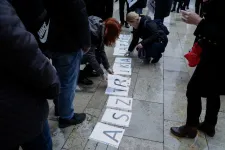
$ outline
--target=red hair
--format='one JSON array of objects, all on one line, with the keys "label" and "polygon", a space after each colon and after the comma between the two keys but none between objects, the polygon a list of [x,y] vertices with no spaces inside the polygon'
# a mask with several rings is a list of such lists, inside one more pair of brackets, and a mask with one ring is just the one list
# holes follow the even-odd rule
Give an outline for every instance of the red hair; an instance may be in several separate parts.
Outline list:
[{"label": "red hair", "polygon": [[117,38],[118,38],[121,31],[121,26],[119,22],[115,19],[114,18],[110,18],[104,21],[105,25],[105,30],[104,41],[105,45],[110,46],[112,46],[115,42]]}]

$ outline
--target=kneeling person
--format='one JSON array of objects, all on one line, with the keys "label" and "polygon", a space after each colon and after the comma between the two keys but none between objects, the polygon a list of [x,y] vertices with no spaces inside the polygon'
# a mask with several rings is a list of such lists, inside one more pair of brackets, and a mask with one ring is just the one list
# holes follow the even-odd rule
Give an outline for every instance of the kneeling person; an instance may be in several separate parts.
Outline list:
[{"label": "kneeling person", "polygon": [[[167,36],[164,31],[160,28],[159,27],[157,23],[149,17],[141,15],[141,16],[134,12],[130,12],[127,16],[127,22],[135,29],[133,32],[133,38],[128,50],[128,51],[125,56],[129,56],[136,46],[136,50],[137,49],[139,54],[139,58],[144,59],[145,62],[148,63],[151,61],[151,63],[157,63],[160,59],[162,56],[162,54],[165,50],[166,45],[167,47],[168,40]],[[142,40],[139,44],[139,38],[143,39]],[[152,62],[151,58],[153,58]]]}]

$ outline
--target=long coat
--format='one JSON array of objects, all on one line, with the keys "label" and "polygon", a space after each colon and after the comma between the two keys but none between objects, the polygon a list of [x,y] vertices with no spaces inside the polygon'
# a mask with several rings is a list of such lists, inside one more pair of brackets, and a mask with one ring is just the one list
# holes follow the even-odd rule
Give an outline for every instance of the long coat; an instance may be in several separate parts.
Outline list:
[{"label": "long coat", "polygon": [[173,0],[155,0],[156,4],[155,2],[155,18],[164,18],[169,16],[171,9]]},{"label": "long coat", "polygon": [[225,32],[224,28],[225,24],[224,22],[225,16],[225,9],[224,11],[225,4],[225,0],[209,0],[209,2],[205,3],[203,8],[205,13],[204,14],[205,19],[202,20],[198,26],[194,34],[197,38],[197,39],[201,41],[200,43],[203,49],[200,62],[197,67],[188,85],[188,92],[194,92],[201,95],[202,97],[206,97],[210,95],[225,95],[225,73],[224,69],[225,65],[225,58],[224,60],[225,52],[224,44],[225,42]]}]

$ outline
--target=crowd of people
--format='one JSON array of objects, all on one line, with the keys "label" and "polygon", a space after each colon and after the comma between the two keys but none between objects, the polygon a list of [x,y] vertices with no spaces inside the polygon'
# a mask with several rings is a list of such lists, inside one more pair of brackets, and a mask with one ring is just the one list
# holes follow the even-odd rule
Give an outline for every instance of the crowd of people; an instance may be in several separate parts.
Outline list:
[{"label": "crowd of people", "polygon": [[[196,0],[196,13],[185,11],[189,6],[190,0],[178,0],[155,0],[155,13],[153,18],[142,14],[147,4],[147,0],[139,0],[133,6],[129,7],[127,0],[119,0],[120,22],[113,17],[113,10],[114,0],[68,0],[64,1],[54,0],[0,0],[0,48],[1,52],[0,59],[2,71],[0,75],[0,144],[2,150],[18,150],[20,146],[24,150],[52,150],[52,143],[50,131],[47,118],[49,109],[47,100],[53,100],[55,107],[55,116],[59,117],[59,128],[64,128],[82,123],[86,117],[85,113],[75,113],[73,103],[75,96],[75,91],[78,82],[89,85],[94,83],[88,77],[101,77],[103,81],[107,80],[106,72],[113,75],[113,71],[110,65],[105,50],[105,46],[113,46],[121,33],[123,25],[127,28],[133,27],[133,38],[125,56],[129,57],[135,48],[138,52],[138,58],[142,59],[144,63],[156,63],[160,60],[168,42],[167,36],[169,32],[163,23],[165,17],[169,16],[170,11],[175,11],[177,2],[180,2],[177,10],[181,11],[183,17],[183,21],[189,24],[193,24],[197,26],[195,33],[197,43],[201,46],[202,51],[198,65],[188,85],[187,92],[188,105],[187,108],[187,121],[185,125],[180,127],[172,127],[171,131],[175,136],[193,138],[197,135],[197,130],[201,130],[210,136],[214,136],[220,104],[220,95],[225,94],[225,73],[222,69],[225,64],[222,43],[225,42],[224,23],[225,13],[223,9],[225,5],[224,0]],[[201,112],[201,97],[207,97],[207,107],[205,121],[200,124],[199,119]],[[85,69],[80,72],[80,64],[87,64]],[[126,10],[127,14],[124,18],[124,9],[125,3],[127,6]],[[102,64],[106,71],[99,66]]]}]

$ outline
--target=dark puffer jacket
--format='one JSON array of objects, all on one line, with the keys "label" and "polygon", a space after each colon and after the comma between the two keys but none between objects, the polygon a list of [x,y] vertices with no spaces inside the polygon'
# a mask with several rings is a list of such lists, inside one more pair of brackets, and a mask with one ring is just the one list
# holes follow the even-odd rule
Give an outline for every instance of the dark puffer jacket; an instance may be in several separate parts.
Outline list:
[{"label": "dark puffer jacket", "polygon": [[110,66],[104,48],[104,34],[105,26],[102,19],[98,17],[94,16],[90,16],[89,19],[89,26],[91,33],[91,48],[88,53],[85,54],[84,57],[87,61],[97,73],[101,75],[104,74],[103,70],[101,69],[100,64],[102,63],[104,67],[106,70],[109,69]]},{"label": "dark puffer jacket", "polygon": [[166,44],[168,39],[166,35],[163,31],[159,29],[155,21],[153,21],[150,17],[142,15],[141,14],[141,18],[140,23],[137,29],[133,31],[133,38],[131,43],[128,49],[128,51],[133,51],[134,49],[137,45],[139,41],[139,38],[143,39],[140,43],[142,44],[145,49],[147,49],[148,46],[155,42],[164,41]]},{"label": "dark puffer jacket", "polygon": [[5,147],[9,148],[28,141],[40,134],[42,131],[43,125],[47,119],[48,113],[48,106],[47,99],[51,99],[57,96],[59,92],[59,82],[55,70],[52,66],[49,61],[41,52],[33,35],[27,31],[11,4],[6,0],[0,0],[0,49],[1,53],[0,58],[0,66],[1,70],[0,79],[0,141],[1,149],[6,149]]},{"label": "dark puffer jacket", "polygon": [[90,37],[90,33],[88,21],[88,17],[85,4],[83,0],[44,0],[47,11],[51,19],[50,27],[49,32],[49,50],[51,51],[64,52],[73,52],[78,50],[78,49],[90,47],[91,43]]}]

